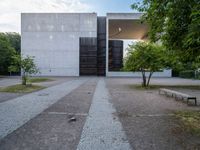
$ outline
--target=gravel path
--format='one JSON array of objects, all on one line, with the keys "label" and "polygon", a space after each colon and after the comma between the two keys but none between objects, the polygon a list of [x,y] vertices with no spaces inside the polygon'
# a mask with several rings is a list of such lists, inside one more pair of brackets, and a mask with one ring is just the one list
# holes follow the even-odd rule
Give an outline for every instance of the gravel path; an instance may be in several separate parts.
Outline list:
[{"label": "gravel path", "polygon": [[24,95],[24,93],[12,93],[4,92],[0,92],[0,103],[2,103],[9,100],[19,97]]},{"label": "gravel path", "polygon": [[[127,80],[127,78],[123,79],[107,79],[106,81],[112,100],[113,106],[116,108],[117,114],[129,140],[129,142],[134,149],[139,150],[173,150],[194,149],[195,146],[200,144],[199,139],[193,140],[190,135],[182,136],[178,133],[176,119],[173,115],[174,111],[191,110],[200,110],[199,107],[193,106],[189,106],[183,102],[177,101],[171,98],[158,94],[158,90],[140,90],[132,88],[131,89],[129,85],[135,82],[135,79],[131,79]],[[167,84],[172,84],[175,82],[172,80]],[[191,90],[185,89],[185,93],[186,92]],[[195,90],[197,94],[200,90]],[[156,79],[155,78],[153,82],[154,84]],[[163,81],[161,84],[165,83]],[[195,149],[200,149],[199,147]]]},{"label": "gravel path", "polygon": [[78,87],[87,80],[85,79],[80,79],[78,80],[74,80],[63,83],[52,87],[22,96],[12,100],[13,101],[8,101],[1,103],[0,104],[0,138],[6,137],[5,136],[18,128],[34,117],[42,112],[42,111],[50,106],[66,95],[70,93],[70,92]]},{"label": "gravel path", "polygon": [[0,81],[0,88],[3,87],[14,85],[22,83],[21,82],[21,81],[19,77],[15,77],[11,78],[12,77],[8,78],[9,77],[5,78],[2,78]]},{"label": "gravel path", "polygon": [[[0,150],[76,150],[78,144],[81,136],[82,130],[86,120],[89,110],[95,89],[98,79],[96,78],[91,78],[89,80],[59,100],[54,104],[44,111],[10,134],[1,140],[0,141]],[[69,121],[70,117],[75,117],[77,121]]]},{"label": "gravel path", "polygon": [[[173,77],[171,78],[152,78],[150,82],[151,85],[200,85],[200,80],[188,79],[186,79]],[[109,79],[113,81],[114,82],[121,84],[129,84],[127,85],[134,84],[141,84],[142,80],[142,78],[125,78],[113,77],[109,77],[111,78],[105,78],[109,80]]]},{"label": "gravel path", "polygon": [[117,117],[117,116],[112,115],[117,111],[112,107],[112,105],[109,101],[110,97],[108,91],[105,86],[105,82],[104,79],[100,79],[100,80],[97,85],[93,98],[92,102],[86,122],[83,129],[81,139],[77,148],[77,150],[130,150],[131,148],[124,132],[120,122],[119,121]]},{"label": "gravel path", "polygon": [[[42,82],[34,83],[32,84],[46,87],[49,87],[57,85],[71,80],[78,79],[77,77],[45,77],[48,78],[53,79],[53,81]],[[5,77],[0,80],[0,88],[9,86],[19,84],[21,83],[21,81],[20,77]],[[11,100],[15,98],[20,97],[20,96],[28,94],[29,93],[14,93],[4,92],[0,92],[0,103],[10,100]]]},{"label": "gravel path", "polygon": [[[53,81],[45,84],[48,88],[0,103],[0,149],[8,150],[13,149],[52,149],[87,150],[129,150],[132,148],[138,150],[171,150],[196,149],[193,147],[200,144],[198,139],[193,140],[190,136],[181,136],[176,130],[176,121],[172,112],[179,110],[199,110],[199,107],[191,107],[181,102],[158,94],[158,90],[140,90],[131,88],[130,85],[134,84],[141,83],[141,79],[137,78],[95,78],[81,77],[79,78],[59,79],[59,81]],[[175,78],[153,78],[151,84],[186,85],[200,85],[199,81]],[[199,98],[199,90],[187,89],[177,89],[189,94],[193,94]],[[70,117],[75,115],[76,121],[68,122]],[[8,97],[8,95],[3,96]]]}]

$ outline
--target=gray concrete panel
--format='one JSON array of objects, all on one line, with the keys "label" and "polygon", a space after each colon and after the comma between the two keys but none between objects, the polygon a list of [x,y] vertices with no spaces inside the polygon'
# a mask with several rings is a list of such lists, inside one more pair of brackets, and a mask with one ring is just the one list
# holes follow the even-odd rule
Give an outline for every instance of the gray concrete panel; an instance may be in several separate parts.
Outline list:
[{"label": "gray concrete panel", "polygon": [[63,32],[67,31],[72,32],[78,32],[80,29],[80,18],[79,14],[68,14],[64,13],[66,14],[59,14],[57,17],[57,31],[61,31]]},{"label": "gray concrete panel", "polygon": [[79,31],[80,21],[79,21],[80,19],[79,14],[75,14],[59,13],[30,13],[26,14],[22,14],[22,19],[26,21],[22,21],[22,30],[28,32],[56,32],[61,31],[59,32],[70,31]]},{"label": "gray concrete panel", "polygon": [[22,31],[33,32],[50,31],[55,31],[56,29],[56,15],[54,14],[50,15],[52,14],[44,13],[37,13],[33,14],[34,13],[30,14],[22,14],[22,27],[21,25]]},{"label": "gray concrete panel", "polygon": [[83,31],[85,32],[80,32],[80,37],[97,37],[97,31]]},{"label": "gray concrete panel", "polygon": [[73,76],[79,76],[79,37],[97,37],[97,14],[93,13],[23,13],[21,16],[21,25],[22,23],[21,32],[22,38],[21,43],[22,55],[24,56],[26,55],[35,56],[35,61],[37,66],[40,70],[40,75],[44,75]]},{"label": "gray concrete panel", "polygon": [[97,29],[97,14],[95,13],[91,13],[87,14],[80,14],[80,31],[95,31],[96,33]]},{"label": "gray concrete panel", "polygon": [[23,32],[22,39],[22,48],[24,48],[28,47],[30,49],[24,49],[27,50],[55,50],[53,49],[60,50],[68,50],[77,51],[79,50],[79,46],[77,43],[79,40],[79,33],[77,32]]}]

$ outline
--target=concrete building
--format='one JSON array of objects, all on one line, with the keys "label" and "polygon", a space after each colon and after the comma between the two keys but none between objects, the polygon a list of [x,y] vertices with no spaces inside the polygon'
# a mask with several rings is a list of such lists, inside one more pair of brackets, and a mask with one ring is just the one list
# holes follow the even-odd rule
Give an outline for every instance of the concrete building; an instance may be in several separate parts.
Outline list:
[{"label": "concrete building", "polygon": [[[35,57],[35,62],[40,71],[39,76],[70,76],[91,75],[114,76],[141,76],[141,74],[136,72],[135,73],[129,72],[119,72],[123,64],[122,60],[126,53],[126,48],[128,44],[137,40],[147,40],[148,26],[140,22],[141,13],[108,13],[107,16],[102,17],[98,17],[96,13],[21,13],[21,52],[23,56],[29,55]],[[165,71],[155,73],[154,76],[165,77],[171,77],[171,70],[163,70]]]}]

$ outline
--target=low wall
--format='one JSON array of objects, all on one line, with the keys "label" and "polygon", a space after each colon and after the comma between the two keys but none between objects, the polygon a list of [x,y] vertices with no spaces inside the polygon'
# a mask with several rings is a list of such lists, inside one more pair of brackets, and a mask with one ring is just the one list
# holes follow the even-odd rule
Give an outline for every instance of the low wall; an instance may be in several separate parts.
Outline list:
[{"label": "low wall", "polygon": [[[142,77],[142,76],[141,72],[114,72],[111,71],[107,72],[106,76],[111,77]],[[160,72],[154,72],[152,76],[153,77],[172,77],[172,70],[170,69],[166,69]],[[147,72],[146,75],[149,75],[149,72]]]}]

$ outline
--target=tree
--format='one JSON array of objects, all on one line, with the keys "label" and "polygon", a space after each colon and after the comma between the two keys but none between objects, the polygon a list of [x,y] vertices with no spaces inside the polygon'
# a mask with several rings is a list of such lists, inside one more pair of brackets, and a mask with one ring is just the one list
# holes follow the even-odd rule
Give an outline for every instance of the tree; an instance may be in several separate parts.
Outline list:
[{"label": "tree", "polygon": [[133,3],[132,8],[145,13],[142,18],[143,22],[144,21],[148,24],[150,28],[149,35],[150,41],[155,42],[161,40],[168,50],[175,51],[177,56],[182,56],[181,61],[185,63],[191,62],[197,58],[200,54],[199,47],[200,49],[200,30],[199,32],[200,24],[200,0],[183,0],[185,1],[177,0],[159,0],[155,1],[149,0],[143,0],[143,3]]},{"label": "tree", "polygon": [[[191,13],[190,18],[191,18],[191,22],[188,27],[188,33],[184,39],[183,44],[184,42],[184,48],[188,50],[188,52],[192,57],[190,58],[194,58],[199,59],[200,55],[200,4],[195,6],[194,6]],[[191,61],[193,61],[192,59]]]},{"label": "tree", "polygon": [[21,37],[19,33],[13,32],[9,32],[5,33],[5,35],[7,38],[11,46],[19,53],[21,52]]},{"label": "tree", "polygon": [[8,72],[8,66],[11,64],[12,60],[12,56],[16,54],[16,52],[14,48],[12,48],[9,42],[9,41],[5,35],[6,34],[0,33],[0,74],[7,74]]},{"label": "tree", "polygon": [[[124,61],[124,70],[129,71],[141,71],[143,80],[142,85],[144,87],[148,87],[152,76],[155,71],[158,71],[162,69],[167,66],[166,60],[167,60],[163,46],[156,44],[144,42],[138,42],[135,44],[129,45],[128,49],[127,47],[128,52],[127,56]],[[149,72],[148,78],[147,76],[147,72]]]},{"label": "tree", "polygon": [[39,71],[34,62],[34,57],[28,56],[27,56],[23,58],[22,59],[20,55],[16,55],[12,57],[14,58],[13,59],[14,61],[10,67],[9,66],[9,71],[12,72],[16,72],[20,71],[21,68],[22,78],[22,85],[26,85],[27,84],[27,80],[29,75],[38,73],[38,71]]}]

